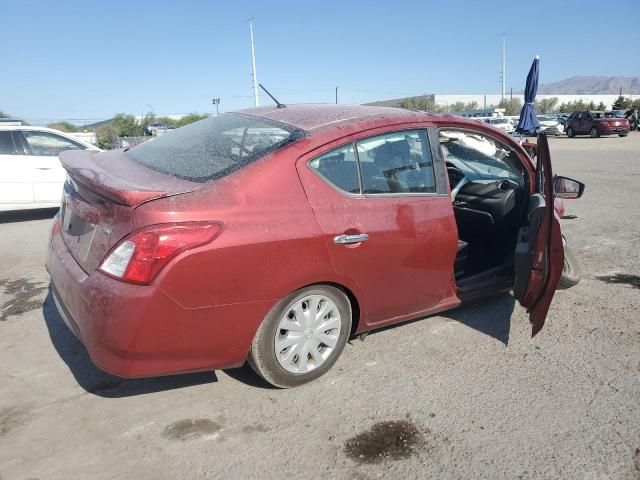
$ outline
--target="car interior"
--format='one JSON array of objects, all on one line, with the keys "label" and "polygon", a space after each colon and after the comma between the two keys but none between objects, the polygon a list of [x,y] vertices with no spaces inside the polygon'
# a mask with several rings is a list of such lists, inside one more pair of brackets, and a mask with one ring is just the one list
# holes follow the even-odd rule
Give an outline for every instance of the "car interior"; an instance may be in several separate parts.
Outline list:
[{"label": "car interior", "polygon": [[491,282],[502,275],[512,271],[514,252],[519,230],[522,225],[527,202],[526,187],[527,175],[516,152],[492,138],[472,131],[457,129],[444,129],[439,131],[439,140],[446,166],[451,189],[451,197],[458,230],[458,251],[454,268],[456,281],[459,288],[466,286],[474,289],[486,282]]}]

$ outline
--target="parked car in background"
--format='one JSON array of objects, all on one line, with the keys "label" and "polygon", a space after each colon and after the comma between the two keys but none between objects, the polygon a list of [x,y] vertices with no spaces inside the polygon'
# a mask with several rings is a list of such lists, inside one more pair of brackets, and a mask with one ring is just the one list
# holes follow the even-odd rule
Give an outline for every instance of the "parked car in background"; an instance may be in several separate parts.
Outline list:
[{"label": "parked car in background", "polygon": [[630,109],[625,112],[624,116],[629,122],[631,131],[636,130],[640,130],[640,111],[634,109]]},{"label": "parked car in background", "polygon": [[577,135],[590,135],[593,139],[603,135],[612,135],[616,134],[622,137],[628,135],[630,128],[628,120],[611,116],[607,118],[604,112],[598,112],[581,111],[572,113],[567,122],[565,130],[568,137],[574,137]]},{"label": "parked car in background", "polygon": [[566,113],[560,113],[555,115],[556,120],[566,129],[566,123],[568,119],[570,116],[570,114]]},{"label": "parked car in background", "polygon": [[585,185],[560,176],[554,180],[546,134],[540,133],[536,147],[538,166],[512,136],[474,120],[384,107],[332,105],[290,105],[286,108],[262,107],[211,117],[130,149],[100,153],[64,152],[60,158],[68,173],[60,212],[53,224],[47,262],[53,298],[64,321],[82,342],[97,366],[118,376],[135,377],[241,366],[247,361],[268,383],[290,388],[317,379],[335,363],[350,336],[445,310],[509,288],[528,311],[534,336],[543,326],[556,286],[576,284],[563,282],[564,246],[553,197],[579,198]]},{"label": "parked car in background", "polygon": [[160,131],[163,133],[168,130],[173,128],[168,125],[160,123],[153,123],[155,124],[146,125],[144,128],[144,135],[152,136],[157,135]]},{"label": "parked car in background", "polygon": [[57,130],[39,127],[15,125],[7,126],[0,125],[0,181],[0,211],[55,207],[59,206],[66,174],[57,156],[62,152],[68,150],[77,150],[100,151],[98,147]]},{"label": "parked car in background", "polygon": [[537,117],[540,124],[540,131],[544,132],[548,135],[553,135],[555,136],[564,134],[564,126],[558,121],[557,117],[550,115],[540,115]]},{"label": "parked car in background", "polygon": [[481,118],[481,121],[504,131],[508,133],[511,133],[515,131],[515,127],[513,122],[510,119],[502,117],[488,117],[486,118]]}]

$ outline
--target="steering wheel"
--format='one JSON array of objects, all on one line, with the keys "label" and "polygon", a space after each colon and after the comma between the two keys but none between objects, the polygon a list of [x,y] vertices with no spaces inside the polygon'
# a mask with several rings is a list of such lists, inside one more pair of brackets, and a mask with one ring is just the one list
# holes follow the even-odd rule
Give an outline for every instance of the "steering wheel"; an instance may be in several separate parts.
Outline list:
[{"label": "steering wheel", "polygon": [[447,169],[450,179],[453,178],[457,179],[455,185],[451,185],[451,197],[452,203],[455,202],[456,197],[459,192],[463,186],[470,182],[461,170],[454,166],[448,164]]}]

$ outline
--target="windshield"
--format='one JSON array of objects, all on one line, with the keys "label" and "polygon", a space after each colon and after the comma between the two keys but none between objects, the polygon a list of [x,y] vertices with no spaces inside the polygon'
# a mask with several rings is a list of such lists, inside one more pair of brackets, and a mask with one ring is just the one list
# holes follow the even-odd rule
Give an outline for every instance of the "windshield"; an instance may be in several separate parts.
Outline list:
[{"label": "windshield", "polygon": [[264,119],[240,114],[230,113],[208,118],[169,132],[126,151],[127,157],[135,162],[153,170],[179,178],[197,182],[203,182],[221,178],[271,153],[293,140],[294,127]]},{"label": "windshield", "polygon": [[479,134],[450,130],[440,130],[440,143],[446,161],[459,169],[471,180],[484,180],[509,179],[521,185],[523,184],[523,175],[519,172],[517,156],[512,150],[491,138]]}]

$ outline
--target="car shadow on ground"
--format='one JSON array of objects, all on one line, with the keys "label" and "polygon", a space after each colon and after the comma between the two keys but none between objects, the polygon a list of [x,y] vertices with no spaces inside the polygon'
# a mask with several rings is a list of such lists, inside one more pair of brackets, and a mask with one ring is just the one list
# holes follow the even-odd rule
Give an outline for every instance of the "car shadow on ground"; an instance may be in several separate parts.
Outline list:
[{"label": "car shadow on ground", "polygon": [[7,223],[12,223],[37,220],[52,219],[58,211],[58,207],[55,208],[24,210],[4,212],[0,212],[0,224]]},{"label": "car shadow on ground", "polygon": [[441,313],[440,315],[446,318],[457,321],[479,332],[496,339],[505,345],[508,345],[510,332],[511,318],[516,304],[516,300],[510,293],[502,293],[485,299],[472,302],[459,307],[453,310]]},{"label": "car shadow on ground", "polygon": [[[471,302],[452,310],[439,313],[436,315],[459,322],[479,332],[496,339],[505,345],[508,345],[510,331],[511,317],[516,303],[515,299],[511,294],[505,293],[501,293],[484,299]],[[391,325],[369,332],[374,334],[415,322],[424,320],[424,317],[418,319]]]},{"label": "car shadow on ground", "polygon": [[50,290],[43,304],[43,316],[54,347],[61,358],[66,364],[80,386],[89,393],[108,398],[121,398],[169,390],[202,384],[218,382],[214,371],[158,377],[138,379],[127,379],[114,376],[104,372],[95,367],[82,343],[77,339],[64,323],[58,312]]}]

